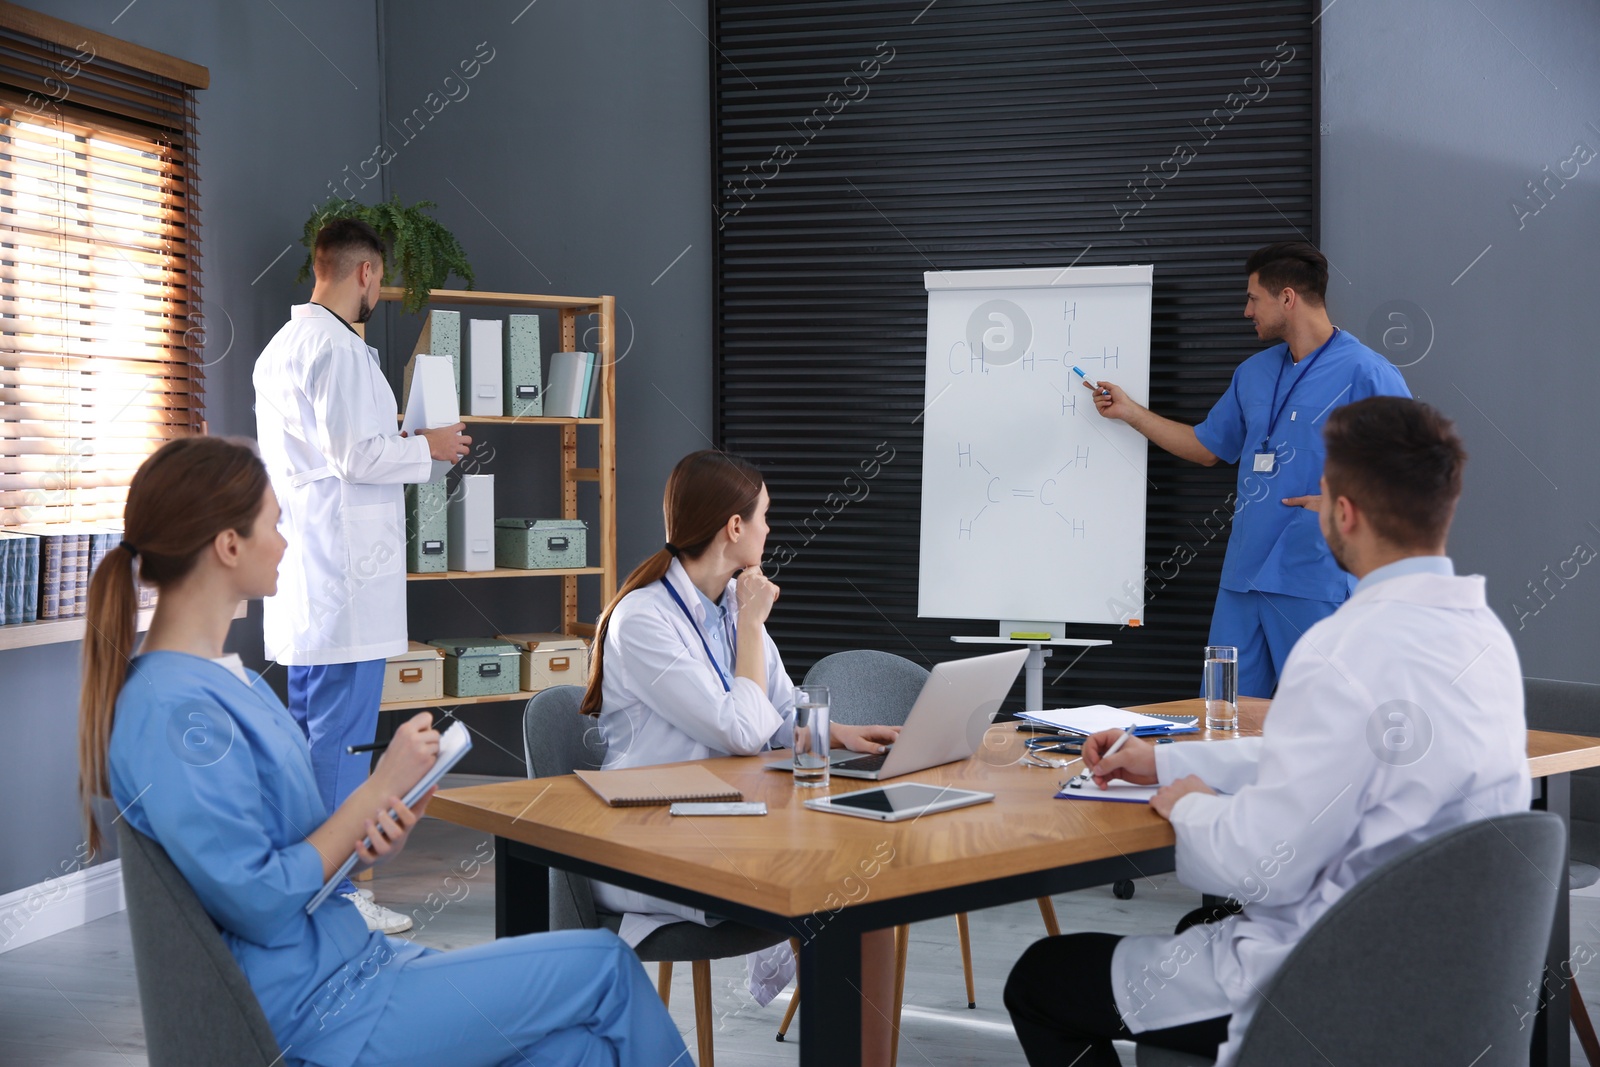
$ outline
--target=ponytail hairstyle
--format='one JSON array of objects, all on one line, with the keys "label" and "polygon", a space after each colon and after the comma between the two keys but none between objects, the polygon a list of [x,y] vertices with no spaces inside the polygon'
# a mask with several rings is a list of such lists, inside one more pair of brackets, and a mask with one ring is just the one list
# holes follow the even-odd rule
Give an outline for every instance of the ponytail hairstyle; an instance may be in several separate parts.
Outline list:
[{"label": "ponytail hairstyle", "polygon": [[217,536],[230,528],[249,538],[270,481],[251,441],[194,435],[170,441],[142,463],[132,479],[125,504],[123,541],[101,561],[90,580],[84,641],[79,734],[79,787],[92,855],[100,850],[101,836],[93,814],[93,799],[111,795],[107,759],[116,701],[123,686],[135,641],[138,581],[163,589],[187,576]]},{"label": "ponytail hairstyle", "polygon": [[718,533],[735,514],[748,521],[753,518],[765,482],[758,468],[743,459],[713,449],[688,454],[675,466],[666,483],[663,505],[667,544],[642,562],[628,577],[599,618],[591,647],[589,680],[579,711],[588,716],[598,716],[602,703],[604,643],[611,614],[625,596],[664,577],[674,557],[697,559],[709,549]]}]

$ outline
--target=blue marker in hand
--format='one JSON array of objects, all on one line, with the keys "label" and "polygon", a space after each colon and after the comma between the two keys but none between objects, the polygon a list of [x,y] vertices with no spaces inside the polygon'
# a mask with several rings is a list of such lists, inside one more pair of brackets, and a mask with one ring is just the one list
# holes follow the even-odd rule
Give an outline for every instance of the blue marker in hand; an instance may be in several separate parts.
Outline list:
[{"label": "blue marker in hand", "polygon": [[1099,383],[1094,380],[1089,378],[1083,370],[1075,364],[1072,368],[1073,372],[1086,384],[1093,389],[1099,389],[1102,395],[1109,395],[1109,391],[1100,387]]}]

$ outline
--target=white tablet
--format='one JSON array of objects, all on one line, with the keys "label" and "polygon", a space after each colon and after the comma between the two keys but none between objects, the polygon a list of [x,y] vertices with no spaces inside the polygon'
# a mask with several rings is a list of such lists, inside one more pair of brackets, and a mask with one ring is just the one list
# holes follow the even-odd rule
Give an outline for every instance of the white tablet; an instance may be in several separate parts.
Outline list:
[{"label": "white tablet", "polygon": [[889,785],[819,798],[805,801],[805,806],[811,809],[885,821],[899,821],[923,815],[993,801],[994,794],[919,783],[897,783]]}]

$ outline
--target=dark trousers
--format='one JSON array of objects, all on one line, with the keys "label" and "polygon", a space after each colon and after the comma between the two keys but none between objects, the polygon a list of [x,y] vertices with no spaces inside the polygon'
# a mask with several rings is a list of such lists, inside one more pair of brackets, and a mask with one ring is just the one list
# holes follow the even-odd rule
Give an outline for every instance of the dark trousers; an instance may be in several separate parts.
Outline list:
[{"label": "dark trousers", "polygon": [[1111,1040],[1124,1039],[1213,1058],[1227,1037],[1228,1015],[1181,1026],[1132,1034],[1124,1027],[1112,993],[1111,960],[1120,935],[1081,933],[1043,939],[1031,945],[1011,971],[1003,998],[1031,1067],[1121,1067]]}]

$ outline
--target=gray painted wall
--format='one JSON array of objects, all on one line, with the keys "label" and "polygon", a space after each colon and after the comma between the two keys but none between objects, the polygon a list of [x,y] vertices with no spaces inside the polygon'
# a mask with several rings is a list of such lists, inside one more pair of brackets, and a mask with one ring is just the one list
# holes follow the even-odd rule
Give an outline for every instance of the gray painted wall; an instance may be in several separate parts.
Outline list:
[{"label": "gray painted wall", "polygon": [[[1390,329],[1390,357],[1401,364],[1426,356],[1403,371],[1416,394],[1454,417],[1472,455],[1451,546],[1459,571],[1486,575],[1490,602],[1513,633],[1527,675],[1600,682],[1600,562],[1581,563],[1600,550],[1594,427],[1600,384],[1594,326],[1600,222],[1600,156],[1550,182],[1543,207],[1526,186],[1559,171],[1581,141],[1590,156],[1600,152],[1600,8],[1588,0],[1519,5],[1506,0],[1415,0],[1401,5],[1354,0],[1330,6],[1323,20],[1322,246],[1336,268],[1328,297],[1334,320],[1379,348]],[[1386,319],[1392,301],[1409,301],[1405,320]],[[1408,321],[1416,330],[1409,351],[1400,347]]]},{"label": "gray painted wall", "polygon": [[[198,94],[205,313],[208,333],[207,408],[212,433],[254,435],[252,369],[255,356],[287,316],[288,305],[305,300],[310,287],[294,285],[300,246],[273,262],[286,245],[297,240],[313,203],[327,196],[324,186],[375,137],[380,89],[376,21],[373,5],[328,5],[306,0],[278,0],[273,4],[195,3],[184,0],[144,0],[126,9],[92,0],[24,0],[24,5],[209,67],[212,87]],[[85,839],[76,796],[76,731],[79,646],[75,643],[0,652],[0,722],[8,737],[0,752],[0,802],[23,818],[6,819],[0,833],[0,894],[56,875]],[[237,621],[229,645],[257,669],[261,666],[259,622]]]},{"label": "gray painted wall", "polygon": [[[381,135],[398,152],[377,183],[408,201],[432,198],[477,267],[479,288],[619,297],[619,556],[625,571],[659,543],[661,484],[679,455],[707,444],[710,423],[709,94],[704,5],[633,5],[620,0],[458,7],[444,20],[424,0],[393,0],[381,9],[278,0],[277,7],[143,0],[123,13],[89,0],[30,0],[30,6],[209,66],[213,87],[200,94],[206,288],[210,332],[208,402],[213,433],[253,433],[249,376],[254,356],[307,288],[293,285],[298,248],[272,263],[346,166],[357,168]],[[1575,141],[1600,151],[1598,123],[1600,13],[1585,0],[1518,9],[1506,0],[1474,6],[1439,0],[1392,6],[1345,0],[1324,16],[1323,244],[1336,268],[1329,301],[1336,320],[1403,363],[1414,390],[1456,417],[1474,455],[1452,549],[1462,569],[1489,575],[1491,601],[1515,634],[1528,673],[1600,682],[1591,647],[1600,626],[1600,577],[1570,561],[1580,540],[1600,550],[1590,430],[1600,374],[1588,325],[1600,215],[1596,158],[1519,225],[1509,202],[1571,155]],[[8,743],[0,748],[1,799],[29,816],[0,830],[0,894],[50,877],[83,841],[75,796],[76,644],[0,653]],[[413,634],[549,627],[556,621],[555,586],[528,580],[473,586],[474,604],[449,587],[412,593]],[[505,428],[483,439],[495,447],[502,513],[555,513],[554,431]],[[394,372],[408,355],[419,324],[388,310],[370,334]],[[384,123],[427,105],[427,93],[456,96],[408,139]],[[483,41],[495,54],[466,88],[443,82]],[[232,644],[259,668],[259,625],[237,622]],[[1408,319],[1375,318],[1401,300]],[[1540,601],[1527,582],[1548,583]]]}]

